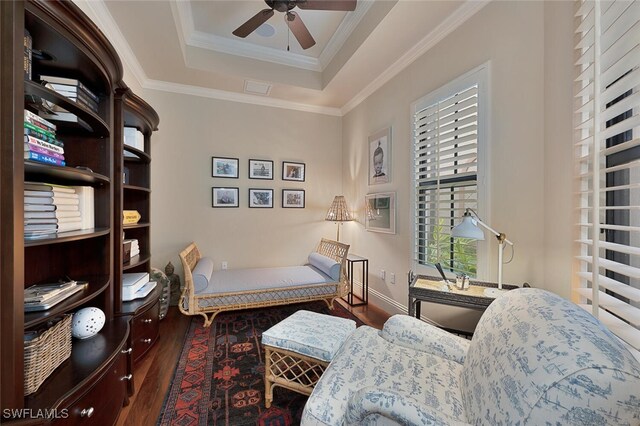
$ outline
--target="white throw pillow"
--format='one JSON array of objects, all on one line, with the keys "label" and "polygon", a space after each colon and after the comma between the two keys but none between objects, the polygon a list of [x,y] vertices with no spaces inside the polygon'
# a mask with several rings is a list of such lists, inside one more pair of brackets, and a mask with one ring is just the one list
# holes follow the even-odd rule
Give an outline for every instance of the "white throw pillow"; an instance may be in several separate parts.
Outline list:
[{"label": "white throw pillow", "polygon": [[308,260],[309,264],[313,266],[321,271],[330,277],[335,281],[339,281],[340,277],[340,269],[341,265],[333,259],[318,253],[314,252],[309,255]]}]

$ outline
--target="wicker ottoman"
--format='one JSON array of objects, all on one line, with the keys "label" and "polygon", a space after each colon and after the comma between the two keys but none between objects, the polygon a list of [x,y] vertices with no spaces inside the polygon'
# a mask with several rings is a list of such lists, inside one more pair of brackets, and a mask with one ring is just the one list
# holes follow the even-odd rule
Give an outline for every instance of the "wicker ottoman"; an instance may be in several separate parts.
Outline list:
[{"label": "wicker ottoman", "polygon": [[309,396],[329,363],[347,338],[356,328],[355,321],[338,317],[300,310],[269,329],[262,334],[262,343],[265,349],[265,404],[268,409],[273,399],[273,386],[280,386]]}]

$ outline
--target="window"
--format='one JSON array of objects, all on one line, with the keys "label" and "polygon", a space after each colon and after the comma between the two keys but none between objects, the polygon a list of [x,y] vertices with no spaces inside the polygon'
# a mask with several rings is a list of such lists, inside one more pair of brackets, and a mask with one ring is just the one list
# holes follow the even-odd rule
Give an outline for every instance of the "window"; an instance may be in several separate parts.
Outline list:
[{"label": "window", "polygon": [[457,273],[464,273],[474,277],[478,276],[478,241],[450,237],[451,228],[460,221],[466,208],[471,208],[481,213],[479,182],[483,182],[482,150],[485,130],[487,65],[483,65],[433,93],[419,100],[413,105],[414,135],[413,153],[414,161],[414,268],[418,273],[425,267],[439,262],[444,268]]},{"label": "window", "polygon": [[640,350],[640,46],[640,2],[609,2],[577,1],[576,26],[577,41],[576,52],[575,143],[579,202],[578,279],[579,285],[576,290],[582,300],[582,305],[607,325],[611,331],[636,350]]}]

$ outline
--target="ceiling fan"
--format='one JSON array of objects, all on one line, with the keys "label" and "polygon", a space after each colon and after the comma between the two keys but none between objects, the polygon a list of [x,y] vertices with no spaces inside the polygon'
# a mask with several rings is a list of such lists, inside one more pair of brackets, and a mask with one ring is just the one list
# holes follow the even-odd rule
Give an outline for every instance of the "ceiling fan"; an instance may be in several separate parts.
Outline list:
[{"label": "ceiling fan", "polygon": [[307,10],[320,10],[351,11],[355,10],[356,6],[357,0],[264,0],[269,7],[268,9],[263,9],[243,24],[233,31],[234,35],[242,38],[246,37],[259,27],[274,15],[274,10],[285,13],[285,22],[300,44],[303,49],[307,49],[311,47],[316,43],[305,25],[298,14],[292,10],[296,7]]}]

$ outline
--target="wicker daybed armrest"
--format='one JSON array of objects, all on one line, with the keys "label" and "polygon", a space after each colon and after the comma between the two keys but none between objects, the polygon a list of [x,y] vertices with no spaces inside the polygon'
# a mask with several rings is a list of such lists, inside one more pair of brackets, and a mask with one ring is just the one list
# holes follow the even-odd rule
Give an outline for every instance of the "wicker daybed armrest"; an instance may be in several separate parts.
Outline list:
[{"label": "wicker daybed armrest", "polygon": [[195,291],[192,272],[198,262],[201,258],[201,255],[195,243],[191,242],[179,255],[184,271],[185,283],[179,303],[180,310],[182,310],[184,305],[184,298],[188,299],[189,310],[194,309],[191,307],[195,306],[194,301]]},{"label": "wicker daybed armrest", "polygon": [[348,284],[346,262],[350,245],[345,244],[332,240],[322,238],[316,250],[317,253],[332,258],[341,265],[340,282],[338,297],[344,297],[348,292]]}]

